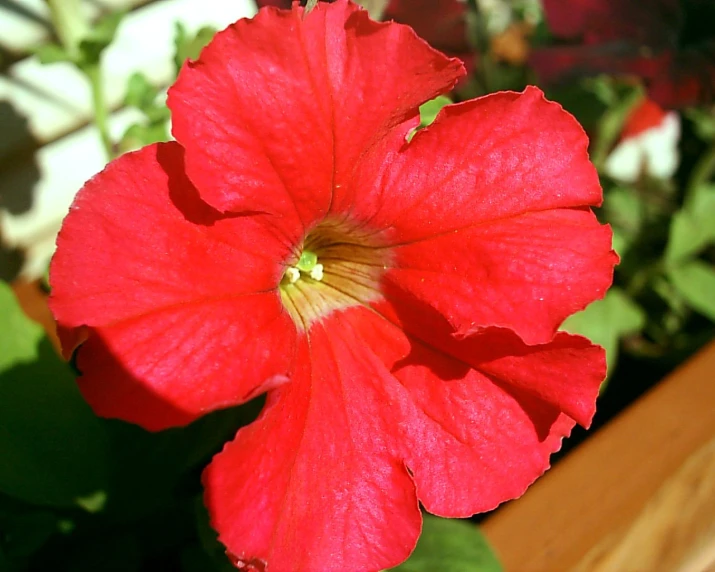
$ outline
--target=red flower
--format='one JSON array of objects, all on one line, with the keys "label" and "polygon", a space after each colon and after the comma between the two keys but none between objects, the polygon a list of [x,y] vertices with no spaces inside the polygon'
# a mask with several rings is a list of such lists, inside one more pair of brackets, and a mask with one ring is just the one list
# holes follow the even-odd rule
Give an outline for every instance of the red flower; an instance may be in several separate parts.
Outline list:
[{"label": "red flower", "polygon": [[552,32],[557,38],[572,41],[571,45],[542,48],[533,51],[530,60],[542,81],[549,84],[580,76],[604,73],[636,76],[643,79],[648,87],[650,97],[664,107],[674,108],[713,101],[715,95],[715,35],[711,24],[715,15],[715,5],[709,0],[657,0],[651,3],[638,0],[581,0],[570,2],[559,0],[544,0],[545,13]]},{"label": "red flower", "polygon": [[53,311],[62,327],[66,351],[86,337],[78,355],[80,389],[99,415],[130,420],[152,430],[185,424],[207,412],[246,401],[261,391],[269,391],[263,412],[214,458],[204,475],[207,505],[220,538],[243,567],[267,562],[272,570],[378,570],[406,559],[421,529],[418,498],[431,513],[462,518],[520,495],[548,466],[548,459],[576,422],[588,426],[605,366],[603,351],[583,338],[556,331],[563,319],[606,292],[615,262],[609,228],[600,226],[588,208],[602,200],[597,175],[587,159],[586,137],[574,119],[532,87],[522,94],[502,93],[445,108],[432,126],[405,140],[418,123],[418,105],[450,89],[464,72],[460,63],[433,51],[406,26],[374,23],[355,5],[342,0],[311,11],[265,9],[219,33],[197,61],[186,65],[169,95],[176,143],[154,145],[116,160],[82,188],[63,226],[51,271]]}]

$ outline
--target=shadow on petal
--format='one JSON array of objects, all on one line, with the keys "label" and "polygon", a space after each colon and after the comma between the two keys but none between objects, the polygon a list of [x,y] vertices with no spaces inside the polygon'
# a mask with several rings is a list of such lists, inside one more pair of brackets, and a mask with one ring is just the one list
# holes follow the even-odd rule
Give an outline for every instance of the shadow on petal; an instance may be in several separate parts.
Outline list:
[{"label": "shadow on petal", "polygon": [[[426,365],[438,377],[448,383],[463,379],[471,369],[479,370],[479,363],[485,363],[509,356],[526,356],[540,351],[540,346],[526,346],[513,331],[497,328],[487,328],[470,337],[459,339],[454,336],[454,332],[446,319],[427,304],[405,294],[394,292],[390,299],[399,321],[411,340],[412,348],[408,355],[394,364],[392,370],[395,374],[402,368],[414,365]],[[494,376],[480,371],[481,375],[486,376],[491,382],[516,400],[531,420],[540,441],[546,440],[562,412],[556,406]],[[425,348],[446,358],[424,363]]]},{"label": "shadow on petal", "polygon": [[[158,145],[156,153],[157,161],[161,166],[168,177],[169,197],[176,207],[184,216],[190,222],[197,225],[210,226],[222,219],[265,214],[257,211],[245,211],[238,213],[223,213],[211,206],[202,199],[199,192],[186,175],[184,164],[184,151],[177,144],[173,143],[170,145]],[[177,153],[177,148],[181,149]]]}]

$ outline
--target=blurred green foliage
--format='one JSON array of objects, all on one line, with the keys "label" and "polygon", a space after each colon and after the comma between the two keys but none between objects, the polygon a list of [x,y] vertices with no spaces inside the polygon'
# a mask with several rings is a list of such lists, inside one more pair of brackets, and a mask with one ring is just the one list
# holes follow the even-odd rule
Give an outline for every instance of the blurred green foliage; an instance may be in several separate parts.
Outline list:
[{"label": "blurred green foliage", "polygon": [[497,558],[485,538],[474,524],[467,521],[445,519],[425,514],[423,524],[422,534],[412,555],[406,562],[392,569],[396,572],[432,572],[438,570],[453,572],[501,572],[502,568]]},{"label": "blurred green foliage", "polygon": [[74,44],[60,44],[50,43],[39,46],[34,50],[40,61],[45,64],[61,62],[71,62],[81,69],[85,69],[99,65],[102,52],[111,44],[124,15],[122,11],[118,11],[107,14],[86,30],[82,37]]},{"label": "blurred green foliage", "polygon": [[654,179],[644,172],[634,183],[612,179],[602,171],[605,160],[618,141],[629,113],[645,97],[642,88],[630,82],[602,76],[576,82],[564,89],[557,89],[547,95],[559,101],[585,125],[591,137],[591,156],[600,173],[604,194],[603,206],[595,210],[601,221],[610,224],[613,231],[613,246],[622,259],[615,272],[614,286],[605,300],[595,302],[584,311],[566,320],[563,329],[583,334],[605,347],[608,355],[609,375],[615,374],[619,349],[638,359],[652,360],[661,364],[664,372],[676,365],[715,335],[715,190],[713,180],[715,169],[715,132],[712,128],[715,115],[712,108],[689,108],[683,114],[683,139],[680,143],[681,163],[672,179]]},{"label": "blurred green foliage", "polygon": [[79,394],[72,372],[56,354],[41,328],[26,318],[15,302],[14,294],[6,284],[0,283],[0,346],[3,350],[0,360],[0,447],[3,456],[0,465],[0,492],[33,504],[65,507],[82,506],[82,499],[106,488],[106,439],[99,421]]},{"label": "blurred green foliage", "polygon": [[[136,72],[129,78],[124,102],[125,106],[134,108],[141,113],[142,118],[127,128],[118,144],[120,154],[157,142],[170,140],[169,129],[170,113],[165,101],[165,91],[158,86],[153,85],[145,75]],[[177,21],[174,42],[175,54],[173,60],[175,70],[177,74],[187,59],[195,59],[203,48],[215,34],[216,30],[209,27],[203,27],[194,34],[190,34],[184,25]]]}]

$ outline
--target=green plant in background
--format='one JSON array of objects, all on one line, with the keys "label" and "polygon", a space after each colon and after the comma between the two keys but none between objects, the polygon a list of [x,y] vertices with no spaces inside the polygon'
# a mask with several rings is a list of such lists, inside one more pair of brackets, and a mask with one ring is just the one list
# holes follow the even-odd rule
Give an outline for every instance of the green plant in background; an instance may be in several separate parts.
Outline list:
[{"label": "green plant in background", "polygon": [[467,522],[451,519],[444,519],[424,514],[423,530],[416,548],[409,560],[393,569],[396,572],[431,572],[438,570],[453,572],[500,572],[502,567],[486,540],[477,527]]},{"label": "green plant in background", "polygon": [[708,113],[704,110],[694,108],[687,111],[686,115],[693,123],[694,131],[707,146],[693,167],[683,192],[681,208],[673,214],[669,229],[668,240],[663,259],[665,274],[674,287],[675,293],[670,292],[666,294],[674,305],[684,304],[715,322],[715,270],[712,265],[715,260],[715,185],[713,178],[715,171],[715,108]]},{"label": "green plant in background", "polygon": [[102,53],[112,42],[124,12],[116,12],[108,14],[92,25],[84,16],[81,0],[46,0],[50,10],[53,26],[60,43],[43,45],[36,49],[36,53],[42,63],[68,62],[73,64],[81,71],[88,81],[91,89],[94,112],[94,121],[99,131],[102,143],[108,159],[115,157],[116,155],[109,131],[108,112],[104,96],[101,63]]},{"label": "green plant in background", "polygon": [[[42,63],[69,62],[76,66],[86,78],[91,88],[94,118],[108,160],[127,152],[155,142],[169,140],[169,111],[165,104],[165,94],[161,86],[154,85],[144,74],[136,73],[129,78],[124,102],[125,106],[138,110],[143,116],[139,121],[128,128],[118,143],[112,141],[108,125],[109,112],[104,95],[101,62],[102,54],[111,44],[124,15],[123,11],[111,12],[92,24],[83,14],[82,0],[46,0],[49,7],[54,29],[59,42],[36,47],[35,52]],[[183,24],[177,22],[174,45],[175,53],[173,60],[176,74],[187,58],[195,58],[217,31],[210,27],[203,27],[194,34],[189,34]]]},{"label": "green plant in background", "polygon": [[165,96],[160,88],[150,83],[144,74],[136,73],[129,78],[124,102],[125,106],[136,109],[142,114],[142,119],[128,127],[125,131],[119,143],[119,152],[122,153],[137,149],[145,145],[160,141],[166,141],[170,140],[169,127],[170,113],[164,102]]},{"label": "green plant in background", "polygon": [[[164,90],[158,86],[152,84],[144,74],[136,73],[128,81],[127,90],[124,101],[124,105],[138,110],[143,116],[139,121],[128,127],[119,143],[119,154],[129,151],[157,142],[170,140],[169,127],[170,113],[165,100],[166,95]],[[197,58],[201,50],[210,40],[216,32],[215,28],[203,27],[194,34],[189,34],[183,24],[177,21],[174,43],[175,50],[174,61],[175,75],[178,73],[185,60]]]},{"label": "green plant in background", "polygon": [[[685,112],[685,117],[695,120],[691,144],[704,149],[691,164],[681,165],[674,179],[660,180],[644,175],[632,184],[616,181],[603,174],[604,202],[598,217],[612,225],[614,233],[614,247],[622,258],[616,270],[615,285],[604,300],[594,303],[584,311],[568,319],[563,327],[569,331],[582,333],[608,349],[609,371],[614,370],[619,342],[625,342],[625,350],[635,356],[667,359],[677,363],[683,356],[691,353],[713,335],[715,316],[715,271],[713,267],[715,238],[715,188],[711,179],[715,168],[712,126],[714,117],[710,111],[693,108]],[[603,110],[593,127],[592,156],[600,170],[622,131],[628,115],[645,98],[641,88],[602,77],[582,82],[582,89],[595,95]],[[575,105],[572,110],[578,117],[582,110]]]}]

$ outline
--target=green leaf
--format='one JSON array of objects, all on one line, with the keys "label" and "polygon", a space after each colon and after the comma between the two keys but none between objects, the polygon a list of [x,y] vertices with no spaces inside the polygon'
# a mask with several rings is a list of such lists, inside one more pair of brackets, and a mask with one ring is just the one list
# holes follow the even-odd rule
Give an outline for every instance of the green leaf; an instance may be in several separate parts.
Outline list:
[{"label": "green leaf", "polygon": [[623,187],[615,187],[605,193],[603,208],[607,221],[612,225],[614,234],[613,247],[622,258],[637,239],[642,229],[644,216],[642,203],[634,189]]},{"label": "green leaf", "polygon": [[615,287],[610,289],[605,298],[594,302],[585,309],[567,318],[562,325],[561,329],[571,333],[583,335],[595,343],[605,348],[609,374],[613,371],[617,358],[619,341],[622,337],[640,332],[645,325],[646,317],[645,312],[619,288]]},{"label": "green leaf", "polygon": [[80,60],[77,64],[81,67],[90,66],[98,64],[102,53],[111,43],[114,39],[118,27],[125,14],[122,10],[108,14],[101,19],[91,28],[90,32],[79,42]]},{"label": "green leaf", "polygon": [[712,230],[704,227],[698,222],[698,217],[686,211],[679,211],[672,216],[668,242],[665,252],[665,260],[667,265],[671,266],[695,255],[707,245],[712,239]]},{"label": "green leaf", "polygon": [[596,96],[599,101],[609,107],[617,103],[618,99],[618,93],[612,78],[607,75],[599,75],[599,76],[584,78],[581,82],[582,87]]},{"label": "green leaf", "polygon": [[502,568],[494,553],[476,525],[466,521],[440,518],[425,514],[422,534],[413,553],[407,561],[391,570],[398,572],[431,572],[439,570],[453,572],[500,572]]},{"label": "green leaf", "polygon": [[143,569],[142,552],[138,539],[133,536],[131,528],[127,527],[125,529],[111,534],[106,534],[99,538],[82,545],[81,550],[75,550],[71,555],[67,569],[73,572],[139,572]]},{"label": "green leaf", "polygon": [[[208,572],[206,571],[216,572],[216,567],[212,559],[207,555],[202,546],[197,543],[192,543],[183,547],[180,556],[180,560],[181,572]],[[236,568],[232,566],[233,570],[228,570],[225,572],[235,572]],[[228,557],[224,555],[224,557],[228,562]]]},{"label": "green leaf", "polygon": [[443,107],[452,103],[452,101],[448,96],[441,95],[433,99],[422,104],[419,109],[420,115],[420,124],[419,128],[425,127],[433,123],[436,117]]},{"label": "green leaf", "polygon": [[168,429],[160,432],[149,432],[137,426],[115,420],[106,421],[112,444],[112,485],[109,491],[106,513],[118,519],[139,518],[155,511],[160,506],[175,503],[175,489],[179,480],[185,479],[187,474],[203,468],[224,445],[235,436],[237,430],[256,419],[264,400],[259,398],[243,405],[209,413],[185,427]]},{"label": "green leaf", "polygon": [[101,18],[92,28],[86,38],[108,46],[114,39],[118,27],[127,12],[120,10],[108,14]]},{"label": "green leaf", "polygon": [[372,19],[377,21],[382,19],[384,13],[389,3],[389,0],[358,0],[357,3],[367,10],[369,14]]},{"label": "green leaf", "polygon": [[547,98],[559,102],[567,111],[575,116],[587,132],[594,133],[597,129],[599,123],[608,106],[592,91],[584,88],[583,82],[565,82],[556,86],[549,87],[547,91]]},{"label": "green leaf", "polygon": [[8,286],[0,283],[0,363],[0,450],[3,456],[0,465],[0,492],[31,503],[66,507],[81,506],[82,500],[102,490],[106,484],[106,441],[101,423],[81,397],[69,368],[56,354],[41,328],[24,316]]},{"label": "green leaf", "polygon": [[691,108],[685,110],[684,114],[692,121],[695,131],[700,138],[706,141],[711,141],[715,140],[715,114],[712,110],[705,108]]},{"label": "green leaf", "polygon": [[38,550],[54,535],[59,532],[58,517],[51,512],[39,510],[23,505],[23,510],[5,510],[0,507],[0,530],[2,534],[0,538],[0,543],[8,560],[13,566],[4,567],[0,565],[0,570],[27,569],[28,559]]},{"label": "green leaf", "polygon": [[135,124],[130,126],[125,132],[119,144],[120,153],[131,151],[156,142],[169,141],[169,136],[167,128],[165,123],[147,125]]},{"label": "green leaf", "polygon": [[170,112],[164,101],[159,101],[160,90],[149,82],[145,75],[136,72],[129,78],[124,104],[139,109],[147,117],[144,122],[131,125],[125,132],[119,144],[119,153],[124,153],[156,142],[169,141],[168,124],[170,117]]},{"label": "green leaf", "polygon": [[17,364],[32,362],[36,357],[36,346],[45,334],[40,326],[32,322],[26,317],[16,301],[14,294],[7,284],[0,282],[0,346],[2,350],[0,354],[0,374]]},{"label": "green leaf", "polygon": [[59,45],[55,44],[46,44],[33,49],[34,53],[42,64],[48,64],[60,62],[74,62],[74,58],[66,49]]},{"label": "green leaf", "polygon": [[688,305],[711,320],[715,322],[715,271],[710,265],[698,260],[694,260],[668,270],[668,275],[675,287],[685,300]]},{"label": "green leaf", "polygon": [[197,59],[201,51],[209,42],[213,38],[217,31],[214,27],[207,26],[200,28],[194,35],[190,35],[183,24],[176,22],[174,42],[175,49],[174,62],[177,74],[183,64],[188,59]]},{"label": "green leaf", "polygon": [[702,185],[696,189],[688,206],[675,214],[671,221],[669,238],[665,253],[665,263],[671,266],[683,260],[698,254],[704,247],[715,242],[715,185]]},{"label": "green leaf", "polygon": [[159,92],[158,88],[151,84],[144,74],[135,71],[130,77],[127,83],[127,89],[124,100],[124,104],[138,109],[143,111],[153,106]]},{"label": "green leaf", "polygon": [[619,256],[622,261],[631,246],[633,242],[632,237],[622,230],[612,226],[612,248]]},{"label": "green leaf", "polygon": [[235,568],[230,562],[226,554],[226,548],[220,544],[216,531],[212,529],[210,525],[208,512],[204,504],[202,495],[200,495],[194,500],[195,519],[199,540],[205,556],[205,560],[212,565],[210,569],[216,572],[235,572]]},{"label": "green leaf", "polygon": [[148,107],[143,110],[149,122],[147,128],[154,129],[159,126],[163,127],[163,131],[166,135],[160,139],[155,140],[158,141],[169,141],[168,130],[168,126],[170,118],[170,111],[166,105],[165,100],[162,101],[160,97],[159,102],[155,102],[153,106]]}]

